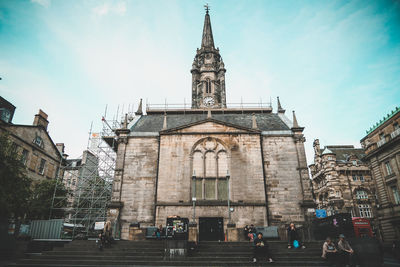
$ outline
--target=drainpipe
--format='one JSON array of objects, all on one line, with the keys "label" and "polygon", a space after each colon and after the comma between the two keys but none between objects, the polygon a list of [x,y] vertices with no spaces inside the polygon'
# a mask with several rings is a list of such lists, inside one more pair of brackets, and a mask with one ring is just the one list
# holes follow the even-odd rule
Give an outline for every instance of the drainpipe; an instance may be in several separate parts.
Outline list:
[{"label": "drainpipe", "polygon": [[160,145],[161,137],[159,133],[158,140],[158,157],[156,171],[155,189],[154,200],[154,209],[153,218],[154,224],[156,227],[156,222],[157,204],[157,197],[158,181],[159,171],[160,153]]},{"label": "drainpipe", "polygon": [[267,192],[266,178],[265,169],[263,145],[263,137],[261,132],[260,135],[260,142],[261,154],[262,164],[263,176],[264,186],[265,196],[266,214],[266,223],[268,227],[269,225],[269,221],[270,223],[269,216],[268,197]]}]

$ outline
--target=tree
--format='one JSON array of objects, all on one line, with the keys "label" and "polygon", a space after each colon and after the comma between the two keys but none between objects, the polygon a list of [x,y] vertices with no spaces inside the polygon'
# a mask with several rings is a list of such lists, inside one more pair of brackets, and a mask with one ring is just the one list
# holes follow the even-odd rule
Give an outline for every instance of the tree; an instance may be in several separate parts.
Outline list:
[{"label": "tree", "polygon": [[12,217],[16,218],[24,216],[27,211],[28,204],[31,192],[30,188],[31,180],[26,175],[26,171],[25,167],[21,161],[21,156],[16,151],[14,146],[7,133],[0,133],[0,207],[0,218],[6,220]]},{"label": "tree", "polygon": [[[67,201],[66,195],[67,197],[68,192],[63,183],[53,179],[54,180],[44,180],[34,185],[29,207],[29,213],[28,217],[31,219],[48,219],[51,211],[54,193],[57,200],[57,207],[66,207]],[[62,218],[64,215],[64,209],[57,209],[52,212],[52,218]]]}]

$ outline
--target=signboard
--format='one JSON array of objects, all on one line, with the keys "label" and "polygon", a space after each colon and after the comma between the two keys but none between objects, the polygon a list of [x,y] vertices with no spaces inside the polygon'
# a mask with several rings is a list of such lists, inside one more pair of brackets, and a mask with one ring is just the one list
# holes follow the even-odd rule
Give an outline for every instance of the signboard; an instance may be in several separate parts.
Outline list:
[{"label": "signboard", "polygon": [[104,228],[105,221],[104,223],[104,221],[102,222],[95,222],[95,225],[94,230],[103,230]]},{"label": "signboard", "polygon": [[327,213],[326,210],[322,209],[316,209],[315,214],[316,212],[316,217],[319,218],[323,218],[327,217]]}]

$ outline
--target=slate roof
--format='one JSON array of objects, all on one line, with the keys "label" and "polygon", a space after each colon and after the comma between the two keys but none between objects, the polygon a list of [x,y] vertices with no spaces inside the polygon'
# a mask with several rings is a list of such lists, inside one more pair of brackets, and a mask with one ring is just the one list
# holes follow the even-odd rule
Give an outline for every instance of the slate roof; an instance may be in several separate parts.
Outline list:
[{"label": "slate roof", "polygon": [[325,148],[329,148],[336,156],[336,160],[344,162],[349,160],[349,156],[354,154],[358,159],[359,160],[361,160],[365,155],[365,151],[361,148],[356,148],[349,146],[342,146],[344,147],[336,146],[328,146]]},{"label": "slate roof", "polygon": [[[255,114],[258,129],[262,131],[275,131],[290,130],[290,129],[277,114],[271,113],[263,113],[261,114]],[[160,132],[163,126],[164,114],[152,114],[142,116],[131,129],[132,132]],[[207,118],[207,114],[172,114],[167,116],[167,129],[175,128],[205,120]],[[252,129],[252,114],[212,114],[212,119],[230,124]]]}]

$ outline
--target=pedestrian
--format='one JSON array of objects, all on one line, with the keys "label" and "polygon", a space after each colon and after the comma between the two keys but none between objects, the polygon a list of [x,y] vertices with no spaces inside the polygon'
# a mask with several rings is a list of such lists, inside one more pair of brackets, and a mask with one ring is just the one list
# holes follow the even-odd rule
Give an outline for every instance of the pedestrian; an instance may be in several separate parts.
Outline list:
[{"label": "pedestrian", "polygon": [[287,229],[288,243],[288,249],[292,248],[292,246],[294,246],[294,242],[297,241],[299,247],[301,246],[302,249],[305,249],[305,247],[302,243],[299,236],[297,228],[296,228],[294,223],[292,222]]},{"label": "pedestrian", "polygon": [[248,237],[249,231],[249,227],[247,224],[244,228],[244,235],[245,239],[248,239],[249,241],[249,235]]},{"label": "pedestrian", "polygon": [[267,261],[272,262],[273,262],[271,255],[269,251],[268,245],[266,241],[263,237],[263,233],[259,232],[253,242],[254,242],[254,247],[253,262],[257,262],[257,258],[258,259],[265,257],[266,257]]},{"label": "pedestrian", "polygon": [[103,232],[104,238],[104,243],[106,247],[111,247],[112,237],[112,232],[111,221],[107,221],[104,226]]},{"label": "pedestrian", "polygon": [[353,262],[353,258],[354,252],[352,248],[348,242],[343,234],[339,234],[338,250],[340,262],[344,264],[345,266],[349,266]]},{"label": "pedestrian", "polygon": [[337,263],[337,251],[335,246],[330,237],[327,237],[322,249],[322,255],[321,257],[327,260],[330,265],[336,265]]},{"label": "pedestrian", "polygon": [[251,224],[249,229],[249,233],[248,236],[250,240],[250,242],[253,242],[256,236],[256,229],[253,224]]},{"label": "pedestrian", "polygon": [[160,225],[159,226],[154,233],[156,237],[156,239],[160,240],[162,235],[163,235],[163,227],[164,226]]}]

